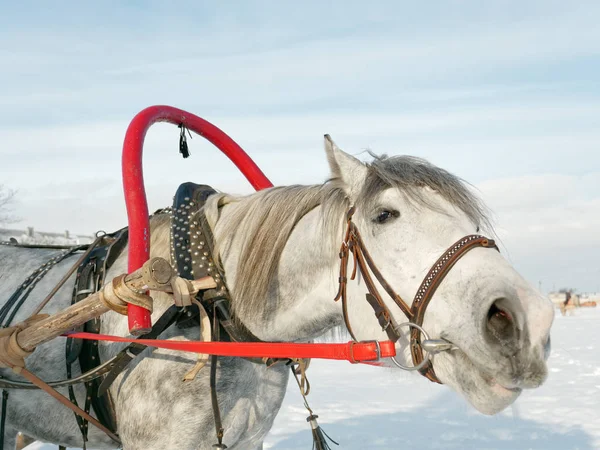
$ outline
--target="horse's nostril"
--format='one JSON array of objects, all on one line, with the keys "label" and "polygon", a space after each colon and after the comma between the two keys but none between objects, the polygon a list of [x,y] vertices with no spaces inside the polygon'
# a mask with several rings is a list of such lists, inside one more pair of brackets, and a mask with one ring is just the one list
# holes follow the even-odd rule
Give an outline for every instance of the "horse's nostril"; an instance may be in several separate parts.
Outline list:
[{"label": "horse's nostril", "polygon": [[488,311],[486,325],[487,331],[494,341],[502,343],[517,338],[518,329],[515,323],[515,319],[508,306],[508,300],[504,298],[500,298],[493,303]]}]

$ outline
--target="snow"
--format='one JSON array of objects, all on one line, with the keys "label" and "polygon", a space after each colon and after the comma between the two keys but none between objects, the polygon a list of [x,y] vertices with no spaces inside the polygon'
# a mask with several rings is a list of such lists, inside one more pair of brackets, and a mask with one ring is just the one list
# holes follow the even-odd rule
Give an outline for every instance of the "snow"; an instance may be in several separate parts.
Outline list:
[{"label": "snow", "polygon": [[[340,444],[339,449],[468,449],[491,450],[583,450],[600,448],[600,308],[578,308],[572,315],[564,317],[558,313],[552,331],[552,353],[549,360],[549,378],[541,388],[524,392],[512,407],[495,416],[485,416],[477,412],[456,394],[445,387],[433,384],[421,377],[390,370],[341,362],[312,361],[308,374],[312,389],[308,399],[324,430]],[[308,450],[312,447],[310,428],[306,421],[307,414],[295,382],[291,381],[284,403],[272,429],[265,442],[265,450]],[[56,450],[55,446],[36,444],[29,445],[28,450]]]},{"label": "snow", "polygon": [[[323,428],[331,437],[340,443],[340,449],[496,449],[500,450],[538,449],[542,450],[600,449],[600,308],[579,308],[570,316],[562,317],[559,312],[552,329],[552,351],[549,361],[549,378],[541,388],[524,392],[513,406],[496,416],[485,416],[477,412],[460,397],[445,387],[433,384],[421,377],[373,367],[336,362],[313,361],[308,373],[312,388],[309,401]],[[309,450],[311,446],[311,432],[305,420],[307,414],[296,386],[290,383],[289,392],[265,444],[265,450]]]}]

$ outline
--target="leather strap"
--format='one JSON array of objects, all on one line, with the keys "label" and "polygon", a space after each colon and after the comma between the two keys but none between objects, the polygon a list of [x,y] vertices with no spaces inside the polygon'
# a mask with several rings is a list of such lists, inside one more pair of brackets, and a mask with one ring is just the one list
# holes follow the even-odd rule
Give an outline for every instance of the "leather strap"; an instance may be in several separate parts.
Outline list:
[{"label": "leather strap", "polygon": [[[356,247],[356,252],[359,266],[363,275],[368,274],[366,267],[367,266],[384,289],[406,316],[411,320],[411,315],[410,308],[407,304],[393,289],[385,279],[378,269],[365,246],[360,233],[354,222],[350,222],[350,232],[354,247]],[[383,306],[383,301],[369,275],[369,282],[370,290],[380,301]]]},{"label": "leather strap", "polygon": [[[90,381],[96,379],[109,372],[114,366],[117,360],[117,355],[94,369],[73,378],[57,381],[46,382],[52,388],[64,387]],[[14,380],[10,380],[5,378],[0,378],[0,389],[38,389],[38,386],[28,382]]]},{"label": "leather strap", "polygon": [[[118,375],[126,368],[128,364],[147,347],[138,343],[138,339],[134,339],[131,344],[117,354],[111,361],[114,361],[111,369],[101,383],[98,389],[98,395],[102,396],[112,384]],[[150,339],[154,339],[175,322],[181,313],[181,309],[173,305],[167,309],[155,323],[150,332],[144,335],[140,338]]]},{"label": "leather strap", "polygon": [[[211,355],[210,380],[211,401],[213,412],[213,416],[215,424],[215,430],[217,438],[217,444],[213,445],[214,448],[223,449],[227,449],[227,445],[223,444],[224,429],[222,423],[219,405],[218,402],[216,382],[218,360],[218,356],[214,354]],[[212,340],[219,342],[220,327],[216,315],[216,310],[213,311],[212,332]]]},{"label": "leather strap", "polygon": [[7,412],[7,402],[9,395],[8,391],[4,390],[2,392],[1,414],[0,419],[0,450],[4,450],[5,425],[6,418]]},{"label": "leather strap", "polygon": [[99,421],[74,404],[54,389],[23,367],[20,372],[20,374],[29,381],[50,395],[64,405],[73,411],[77,415],[82,417],[89,422],[105,433],[120,446],[121,444],[119,437],[110,430],[102,425]]},{"label": "leather strap", "polygon": [[396,355],[395,343],[391,341],[374,341],[339,343],[341,344],[285,343],[257,342],[210,342],[143,339],[134,339],[108,335],[79,332],[77,333],[67,333],[63,336],[83,339],[116,342],[134,343],[146,346],[174,350],[208,354],[220,356],[260,358],[264,357],[285,359],[300,358],[328,359],[333,360],[346,360],[353,363],[376,361],[381,358],[388,358]]},{"label": "leather strap", "polygon": [[[399,338],[396,324],[391,313],[385,304],[369,272],[369,267],[376,268],[373,272],[376,278],[384,280],[385,286],[389,286],[382,276],[364,247],[362,239],[358,230],[351,219],[355,209],[351,208],[347,217],[347,228],[344,240],[340,252],[341,263],[340,268],[340,275],[339,279],[340,285],[338,293],[334,299],[337,302],[341,297],[345,324],[355,342],[357,340],[351,327],[347,310],[347,296],[346,292],[347,278],[347,267],[349,260],[349,254],[352,253],[354,260],[354,267],[350,279],[354,280],[359,269],[369,293],[365,297],[373,309],[377,318],[379,323],[392,341],[396,342]],[[408,308],[400,297],[394,294],[393,298],[400,304],[403,305],[402,310],[406,310],[410,312]]]}]

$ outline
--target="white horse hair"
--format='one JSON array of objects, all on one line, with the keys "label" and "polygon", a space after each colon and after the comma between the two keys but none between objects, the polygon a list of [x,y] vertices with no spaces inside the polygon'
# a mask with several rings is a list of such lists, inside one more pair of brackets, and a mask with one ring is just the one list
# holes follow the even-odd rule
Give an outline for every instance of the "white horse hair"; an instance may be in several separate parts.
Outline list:
[{"label": "white horse hair", "polygon": [[[351,205],[357,206],[354,218],[369,252],[386,279],[402,298],[411,299],[433,262],[456,240],[481,228],[491,233],[484,206],[460,179],[420,159],[411,157],[376,157],[368,165],[343,152],[326,135],[326,150],[332,178],[322,185],[271,188],[242,198],[223,194],[212,196],[205,207],[233,299],[234,318],[265,341],[307,341],[343,325],[341,305],[333,301],[337,288],[339,264],[338,254],[346,212]],[[440,286],[427,309],[423,326],[432,337],[450,341],[459,349],[435,356],[434,370],[441,381],[464,396],[478,411],[495,415],[516,400],[522,389],[539,387],[547,375],[546,360],[549,353],[549,334],[554,315],[553,305],[522,278],[498,252],[481,248],[472,250],[458,262]],[[115,403],[120,436],[125,450],[180,449],[209,450],[216,441],[210,397],[208,365],[193,382],[182,382],[183,375],[195,364],[195,355],[147,348],[113,384],[110,391]],[[281,366],[268,368],[238,358],[220,358],[217,381],[219,402],[225,430],[224,442],[230,450],[259,450],[285,396],[289,369]],[[41,391],[10,391],[4,447],[13,447],[18,430],[36,439],[72,447],[81,446],[81,436],[72,412]],[[56,251],[2,246],[0,250],[0,298],[3,303],[29,274],[47,260]],[[348,285],[349,317],[358,339],[387,339],[365,298],[366,288],[360,278]],[[28,369],[47,381],[65,378],[64,339],[58,338],[39,347],[27,360]],[[15,319],[15,323],[26,318],[75,261],[72,256],[52,269],[33,291]],[[169,257],[170,244],[168,215],[156,215],[151,222],[151,256]],[[127,336],[127,318],[111,312],[102,317],[102,333]],[[43,312],[54,313],[69,306],[74,280],[72,276]],[[114,443],[93,427],[89,427],[89,448],[114,448]],[[171,339],[198,339],[198,329],[169,328],[160,337]],[[173,303],[166,295],[156,295],[153,322]],[[127,255],[125,250],[107,275],[107,281],[126,271]],[[104,361],[123,348],[122,344],[101,344],[101,356]],[[391,300],[384,298],[397,323],[407,320]],[[400,361],[410,365],[410,355],[404,339],[400,344]],[[76,389],[79,404],[84,402],[85,390],[80,385]],[[7,378],[19,378],[4,368],[0,374]]]}]

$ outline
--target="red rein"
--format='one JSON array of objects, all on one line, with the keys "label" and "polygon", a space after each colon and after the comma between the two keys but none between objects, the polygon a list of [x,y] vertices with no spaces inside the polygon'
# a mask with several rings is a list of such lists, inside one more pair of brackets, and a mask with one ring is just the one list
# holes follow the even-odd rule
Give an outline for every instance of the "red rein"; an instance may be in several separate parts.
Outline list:
[{"label": "red rein", "polygon": [[[142,162],[143,144],[147,130],[156,122],[167,122],[177,125],[183,125],[211,142],[223,152],[238,168],[256,190],[272,187],[272,183],[238,144],[217,127],[195,115],[173,107],[160,105],[146,108],[135,116],[128,127],[124,141],[122,157],[122,168],[123,184],[128,217],[129,237],[128,272],[130,273],[138,269],[148,260],[150,237],[148,208],[144,184]],[[151,328],[150,312],[138,306],[128,304],[128,318],[130,334],[137,336],[149,332]]]},{"label": "red rein", "polygon": [[62,335],[69,337],[90,340],[129,343],[138,343],[152,347],[173,350],[222,356],[262,358],[302,358],[340,360],[346,360],[352,363],[377,364],[381,358],[388,358],[396,355],[395,346],[392,341],[372,341],[318,344],[312,343],[230,342],[212,342],[142,339],[137,339],[83,332],[73,332]]}]

